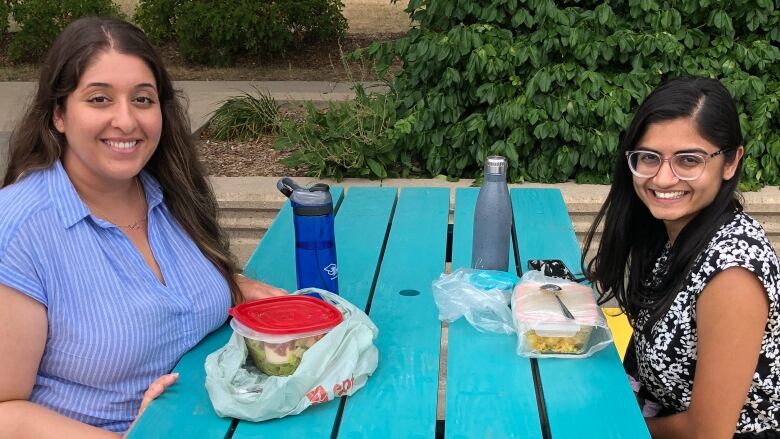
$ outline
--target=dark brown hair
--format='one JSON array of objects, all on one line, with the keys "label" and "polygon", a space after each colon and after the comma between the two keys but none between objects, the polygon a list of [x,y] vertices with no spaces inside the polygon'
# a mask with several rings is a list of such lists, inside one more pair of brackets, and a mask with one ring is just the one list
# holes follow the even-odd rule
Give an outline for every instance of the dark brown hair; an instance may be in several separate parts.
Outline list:
[{"label": "dark brown hair", "polygon": [[27,172],[52,166],[61,156],[66,145],[65,137],[56,130],[53,120],[54,111],[58,106],[65,110],[66,97],[77,88],[81,75],[98,54],[111,50],[142,59],[152,72],[156,80],[162,116],[162,131],[159,145],[144,169],[158,180],[162,188],[166,205],[173,216],[194,241],[199,248],[224,276],[230,287],[234,303],[239,301],[240,293],[234,278],[237,268],[229,250],[228,240],[218,224],[216,199],[198,160],[182,98],[175,89],[159,55],[140,29],[122,20],[85,17],[76,20],[66,27],[54,42],[43,62],[35,98],[10,138],[9,163],[2,187],[12,184]]}]

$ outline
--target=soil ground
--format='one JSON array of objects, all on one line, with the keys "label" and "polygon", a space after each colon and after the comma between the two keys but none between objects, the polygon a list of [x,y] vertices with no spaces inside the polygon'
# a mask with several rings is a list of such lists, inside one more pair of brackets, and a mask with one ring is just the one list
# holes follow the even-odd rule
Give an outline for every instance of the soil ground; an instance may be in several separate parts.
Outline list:
[{"label": "soil ground", "polygon": [[255,176],[306,176],[305,170],[287,167],[280,161],[289,156],[290,152],[282,152],[275,150],[272,146],[275,139],[275,135],[263,135],[255,139],[244,141],[219,141],[210,139],[208,130],[204,130],[197,141],[198,154],[208,175],[230,177]]}]

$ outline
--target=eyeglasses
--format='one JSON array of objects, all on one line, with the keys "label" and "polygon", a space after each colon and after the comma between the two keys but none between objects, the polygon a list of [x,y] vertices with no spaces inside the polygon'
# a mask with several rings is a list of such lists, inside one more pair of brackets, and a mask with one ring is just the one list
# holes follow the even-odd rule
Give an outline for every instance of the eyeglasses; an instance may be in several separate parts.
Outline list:
[{"label": "eyeglasses", "polygon": [[731,148],[719,150],[711,154],[682,152],[673,154],[670,158],[664,158],[656,152],[640,150],[630,151],[625,152],[627,158],[630,170],[636,176],[642,178],[651,178],[657,175],[664,161],[668,161],[674,175],[681,180],[697,180],[703,173],[709,160],[731,149]]}]

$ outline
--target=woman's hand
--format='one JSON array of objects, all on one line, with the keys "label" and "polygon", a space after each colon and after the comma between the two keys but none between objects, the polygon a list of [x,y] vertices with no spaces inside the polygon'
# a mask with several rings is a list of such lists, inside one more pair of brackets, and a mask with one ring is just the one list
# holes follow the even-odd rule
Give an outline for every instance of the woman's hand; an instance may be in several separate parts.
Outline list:
[{"label": "woman's hand", "polygon": [[288,294],[285,290],[271,286],[267,284],[253,280],[242,275],[236,275],[236,280],[242,295],[244,301],[248,301],[278,296],[282,296]]},{"label": "woman's hand", "polygon": [[126,437],[129,432],[131,431],[135,424],[153,400],[160,396],[165,390],[167,388],[176,382],[179,376],[179,373],[175,372],[161,376],[151,383],[144,394],[136,417],[128,431],[123,437]]},{"label": "woman's hand", "polygon": [[165,389],[177,381],[179,374],[176,372],[164,375],[158,378],[152,383],[149,386],[144,394],[136,419],[140,417],[151,402],[163,393]]}]

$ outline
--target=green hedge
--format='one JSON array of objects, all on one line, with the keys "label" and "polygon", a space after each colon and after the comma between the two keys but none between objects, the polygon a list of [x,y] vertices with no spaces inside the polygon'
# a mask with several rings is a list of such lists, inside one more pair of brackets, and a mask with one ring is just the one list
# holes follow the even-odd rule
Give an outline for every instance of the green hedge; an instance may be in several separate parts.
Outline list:
[{"label": "green hedge", "polygon": [[157,42],[175,40],[185,60],[211,65],[231,65],[242,55],[256,56],[266,54],[279,54],[296,45],[313,40],[328,40],[342,37],[346,29],[346,21],[341,12],[343,5],[341,0],[277,0],[272,2],[257,0],[141,0],[135,15],[135,20],[144,31]]},{"label": "green hedge", "polygon": [[9,21],[11,10],[10,0],[0,0],[0,40],[4,37],[9,28]]},{"label": "green hedge", "polygon": [[[9,0],[10,10],[14,20],[19,27],[18,31],[13,34],[8,48],[9,58],[13,61],[37,61],[49,48],[58,34],[71,22],[79,17],[95,15],[100,16],[121,16],[118,6],[112,0]],[[2,23],[0,23],[0,30],[2,30]]]},{"label": "green hedge", "polygon": [[511,164],[509,174],[512,181],[559,182],[574,178],[579,182],[608,183],[621,132],[642,99],[665,78],[686,74],[719,78],[736,98],[746,142],[743,189],[780,184],[780,125],[778,115],[780,99],[780,12],[772,0],[637,0],[619,1],[485,0],[410,0],[407,10],[419,26],[395,42],[373,44],[366,52],[386,68],[395,56],[403,62],[403,70],[390,82],[398,98],[398,123],[413,126],[409,134],[401,137],[395,146],[423,163],[428,174],[461,177],[477,177],[486,156],[497,153],[508,157]]},{"label": "green hedge", "polygon": [[149,38],[156,43],[160,43],[173,40],[175,36],[174,25],[175,21],[175,9],[180,0],[139,0],[132,20],[140,27],[141,27]]}]

